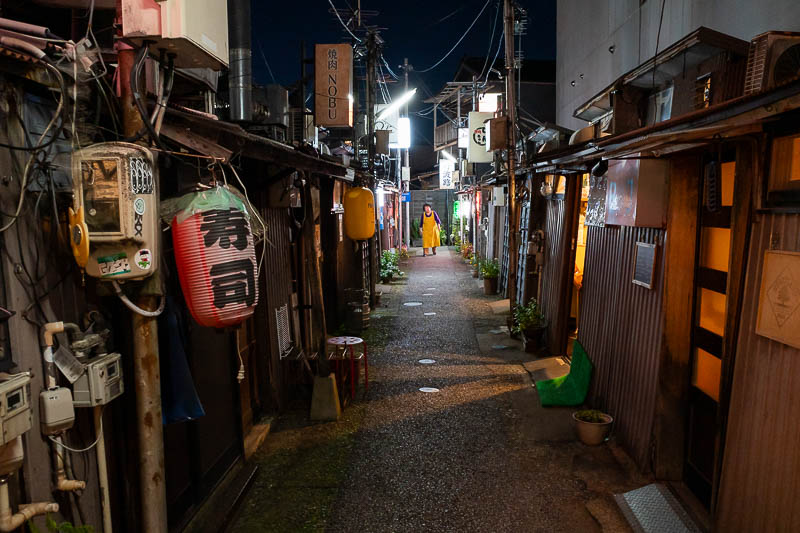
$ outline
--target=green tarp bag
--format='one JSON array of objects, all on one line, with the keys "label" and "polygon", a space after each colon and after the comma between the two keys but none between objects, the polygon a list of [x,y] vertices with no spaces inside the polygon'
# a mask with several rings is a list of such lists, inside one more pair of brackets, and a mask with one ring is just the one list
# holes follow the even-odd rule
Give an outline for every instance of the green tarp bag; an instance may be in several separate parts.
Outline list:
[{"label": "green tarp bag", "polygon": [[577,340],[574,341],[570,372],[566,375],[548,380],[536,381],[536,387],[542,406],[574,406],[581,405],[585,400],[589,387],[592,370],[592,365],[584,349]]}]

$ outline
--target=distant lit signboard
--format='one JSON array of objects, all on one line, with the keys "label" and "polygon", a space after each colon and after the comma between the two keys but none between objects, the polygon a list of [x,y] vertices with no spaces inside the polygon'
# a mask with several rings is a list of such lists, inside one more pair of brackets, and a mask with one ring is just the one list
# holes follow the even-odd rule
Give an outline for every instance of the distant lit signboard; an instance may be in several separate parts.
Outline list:
[{"label": "distant lit signboard", "polygon": [[485,121],[493,117],[493,113],[469,112],[469,136],[468,159],[469,163],[488,163],[493,161],[493,152],[486,152],[486,126]]},{"label": "distant lit signboard", "polygon": [[315,113],[316,125],[328,127],[353,127],[352,70],[353,59],[352,46],[348,44],[317,44],[315,48]]},{"label": "distant lit signboard", "polygon": [[458,148],[465,149],[469,148],[469,128],[458,128]]},{"label": "distant lit signboard", "polygon": [[439,162],[439,167],[440,189],[454,189],[453,172],[454,174],[455,165],[453,161],[445,159],[441,159]]},{"label": "distant lit signboard", "polygon": [[495,113],[498,108],[498,99],[501,93],[486,93],[479,96],[478,111],[481,112]]}]

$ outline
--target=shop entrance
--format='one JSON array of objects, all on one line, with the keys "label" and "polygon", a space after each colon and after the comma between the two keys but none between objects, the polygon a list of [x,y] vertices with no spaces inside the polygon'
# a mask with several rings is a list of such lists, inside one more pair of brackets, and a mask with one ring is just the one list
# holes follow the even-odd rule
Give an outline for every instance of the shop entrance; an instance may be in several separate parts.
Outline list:
[{"label": "shop entrance", "polygon": [[698,225],[698,243],[694,289],[694,315],[692,321],[691,376],[689,386],[684,477],[686,484],[708,509],[711,503],[715,464],[719,453],[720,431],[718,419],[721,377],[728,296],[728,273],[731,260],[732,224],[732,213],[734,198],[735,162],[731,161],[719,164],[715,161],[705,165],[705,176],[701,177]]},{"label": "shop entrance", "polygon": [[587,228],[585,224],[585,218],[589,192],[589,173],[578,175],[578,187],[577,204],[574,209],[572,217],[573,222],[572,249],[572,260],[568,263],[569,271],[568,276],[569,298],[567,302],[568,315],[567,328],[568,335],[567,339],[566,354],[571,355],[574,342],[577,338],[580,322],[580,312],[587,239]]}]

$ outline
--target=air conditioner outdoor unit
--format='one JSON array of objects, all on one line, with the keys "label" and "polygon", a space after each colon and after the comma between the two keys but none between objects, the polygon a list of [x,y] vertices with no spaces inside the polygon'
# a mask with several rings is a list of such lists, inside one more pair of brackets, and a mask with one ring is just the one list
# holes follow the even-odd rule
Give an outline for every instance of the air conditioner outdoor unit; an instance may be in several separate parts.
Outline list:
[{"label": "air conditioner outdoor unit", "polygon": [[213,70],[219,70],[228,66],[228,39],[227,2],[223,0],[122,0],[122,25],[124,37],[138,44],[144,41],[154,41],[150,48],[155,51],[162,48],[176,54],[175,66],[181,68],[209,68]]},{"label": "air conditioner outdoor unit", "polygon": [[757,36],[752,40],[749,51],[744,91],[745,95],[751,94],[781,86],[796,80],[800,78],[800,32],[792,32],[770,31]]}]

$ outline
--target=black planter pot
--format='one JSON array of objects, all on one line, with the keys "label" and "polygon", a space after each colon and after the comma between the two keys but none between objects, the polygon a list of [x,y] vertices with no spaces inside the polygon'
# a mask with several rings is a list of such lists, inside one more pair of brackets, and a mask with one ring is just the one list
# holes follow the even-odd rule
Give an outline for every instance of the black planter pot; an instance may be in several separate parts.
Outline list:
[{"label": "black planter pot", "polygon": [[539,329],[523,330],[522,333],[522,337],[524,349],[526,353],[536,353],[544,346],[543,339],[545,328],[537,328]]},{"label": "black planter pot", "polygon": [[498,290],[498,278],[484,278],[484,287],[485,295],[495,295]]}]

